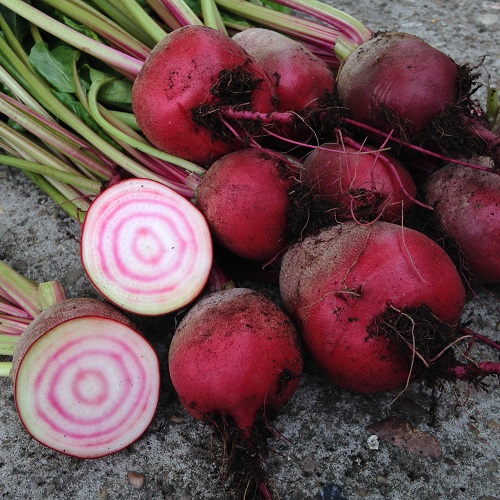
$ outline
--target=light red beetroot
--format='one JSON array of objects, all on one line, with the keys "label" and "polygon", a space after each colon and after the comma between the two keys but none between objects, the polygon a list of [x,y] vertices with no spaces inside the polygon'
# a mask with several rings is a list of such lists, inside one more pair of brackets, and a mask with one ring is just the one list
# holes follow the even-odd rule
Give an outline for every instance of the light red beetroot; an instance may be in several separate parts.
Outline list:
[{"label": "light red beetroot", "polygon": [[376,222],[367,226],[349,222],[310,237],[290,248],[283,257],[280,279],[280,289],[285,308],[296,323],[313,358],[333,383],[351,391],[369,393],[390,390],[403,386],[410,379],[412,350],[398,350],[394,339],[382,334],[376,335],[370,334],[377,318],[383,318],[386,311],[414,309],[425,304],[437,318],[450,325],[457,325],[465,300],[465,292],[458,273],[447,254],[434,242],[419,232],[386,222]]},{"label": "light red beetroot", "polygon": [[[202,164],[209,162],[233,150],[243,147],[243,142],[236,139],[229,130],[224,127],[215,109],[225,106],[240,110],[248,110],[266,113],[273,111],[275,98],[272,83],[266,74],[241,47],[221,32],[204,26],[193,25],[178,29],[168,34],[150,53],[134,83],[132,97],[134,113],[144,134],[158,148],[174,155]],[[206,105],[205,113],[216,120],[210,125],[208,120],[201,125],[194,114],[201,105]]]},{"label": "light red beetroot", "polygon": [[423,189],[424,200],[434,207],[434,215],[445,234],[451,238],[458,244],[466,263],[476,282],[484,284],[500,283],[500,177],[498,173],[485,171],[458,165],[448,165],[435,172],[428,180]]},{"label": "light red beetroot", "polygon": [[395,131],[395,135],[414,135],[419,133],[449,105],[456,104],[458,98],[457,91],[459,71],[457,65],[451,58],[414,35],[396,32],[380,33],[357,48],[347,59],[340,70],[337,81],[337,91],[342,104],[348,108],[350,117],[356,120],[376,127],[385,132]]},{"label": "light red beetroot", "polygon": [[301,171],[301,182],[310,188],[312,192],[345,208],[350,219],[353,215],[357,220],[373,220],[378,219],[390,222],[398,222],[413,205],[416,194],[416,187],[409,173],[401,163],[389,154],[375,151],[365,147],[363,152],[358,148],[346,144],[326,143],[310,153],[303,163]]},{"label": "light red beetroot", "polygon": [[213,293],[204,297],[194,305],[178,326],[171,343],[168,360],[171,379],[182,405],[194,417],[212,425],[223,441],[224,478],[231,478],[238,491],[234,498],[272,498],[262,466],[263,456],[267,453],[266,438],[273,434],[269,423],[274,414],[290,399],[298,387],[303,367],[302,355],[297,332],[290,319],[276,304],[259,292],[243,287]]},{"label": "light red beetroot", "polygon": [[249,436],[260,413],[271,414],[283,406],[292,396],[298,386],[302,370],[302,356],[295,327],[285,313],[269,299],[260,293],[246,288],[236,288],[210,294],[198,301],[180,323],[173,337],[169,352],[169,369],[173,385],[183,406],[193,417],[210,422],[219,415],[230,416],[245,436]]},{"label": "light red beetroot", "polygon": [[333,92],[335,83],[333,73],[326,63],[315,55],[300,43],[282,34],[272,30],[260,28],[250,28],[235,34],[232,38],[252,56],[270,77],[275,85],[276,93],[279,99],[278,110],[283,111],[303,110],[308,107],[315,107],[325,94]]},{"label": "light red beetroot", "polygon": [[238,151],[226,155],[215,162],[203,177],[196,194],[196,204],[204,215],[215,239],[224,247],[240,257],[263,262],[270,260],[277,256],[286,244],[287,211],[289,206],[288,192],[293,181],[296,169],[284,156],[267,150],[251,148]]}]

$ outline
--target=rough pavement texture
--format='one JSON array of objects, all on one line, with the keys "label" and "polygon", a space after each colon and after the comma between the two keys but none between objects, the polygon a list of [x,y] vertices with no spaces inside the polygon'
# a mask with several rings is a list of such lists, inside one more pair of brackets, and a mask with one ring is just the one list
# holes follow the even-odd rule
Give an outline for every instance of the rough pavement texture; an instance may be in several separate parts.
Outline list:
[{"label": "rough pavement texture", "polygon": [[[448,385],[438,401],[436,420],[431,426],[429,389],[413,383],[406,393],[392,404],[398,392],[376,395],[353,395],[329,385],[316,375],[307,373],[296,395],[281,414],[277,425],[283,434],[282,439],[272,443],[273,452],[266,464],[279,498],[290,500],[339,498],[329,486],[337,484],[348,499],[435,499],[482,500],[500,498],[500,391],[497,380],[487,380],[481,392],[465,384]],[[53,452],[31,439],[24,430],[16,414],[10,380],[0,380],[0,494],[1,498],[94,499],[220,499],[227,496],[218,480],[218,470],[211,458],[211,431],[187,415],[179,405],[166,378],[160,408],[148,432],[126,451],[98,460],[79,460]],[[0,256],[19,271],[38,281],[57,279],[65,285],[70,296],[96,296],[80,267],[78,250],[79,227],[18,172],[0,166]],[[337,1],[335,6],[357,17],[374,30],[397,29],[418,35],[462,63],[478,64],[483,56],[492,81],[500,87],[500,2],[421,0],[393,2],[361,0],[357,2]],[[389,416],[404,417],[418,430],[432,434],[442,446],[442,454],[436,458],[411,453],[400,447],[373,437],[366,427]],[[499,297],[490,292],[483,292],[468,303],[466,314],[475,329],[500,341]],[[146,325],[164,361],[171,322],[158,320]],[[498,361],[500,355],[485,350],[485,356]]]}]

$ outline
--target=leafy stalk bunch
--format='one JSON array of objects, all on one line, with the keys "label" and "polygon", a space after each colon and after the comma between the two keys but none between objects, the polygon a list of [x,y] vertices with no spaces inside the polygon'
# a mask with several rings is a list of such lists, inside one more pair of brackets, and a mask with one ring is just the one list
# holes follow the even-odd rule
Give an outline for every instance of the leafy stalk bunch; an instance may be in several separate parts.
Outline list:
[{"label": "leafy stalk bunch", "polygon": [[[81,222],[93,198],[111,182],[124,176],[134,176],[157,180],[190,199],[206,167],[155,149],[141,133],[131,111],[131,85],[152,48],[170,32],[182,26],[204,24],[230,35],[253,26],[264,26],[294,38],[335,68],[373,35],[372,31],[350,15],[316,0],[285,0],[254,2],[242,0],[150,0],[139,2],[135,0],[95,0],[89,3],[78,0],[45,0],[30,4],[20,0],[0,0],[0,83],[3,91],[0,95],[0,113],[6,118],[1,122],[0,147],[4,152],[0,162],[20,168],[70,214]],[[498,118],[498,92],[490,88],[486,115],[492,124]]]}]

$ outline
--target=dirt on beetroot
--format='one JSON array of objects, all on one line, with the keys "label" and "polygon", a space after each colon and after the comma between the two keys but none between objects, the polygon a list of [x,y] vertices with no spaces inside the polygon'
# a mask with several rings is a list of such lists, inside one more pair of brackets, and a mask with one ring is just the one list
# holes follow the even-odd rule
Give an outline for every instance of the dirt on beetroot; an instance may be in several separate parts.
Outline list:
[{"label": "dirt on beetroot", "polygon": [[[500,404],[498,381],[492,377],[483,380],[480,388],[468,382],[445,383],[435,392],[423,384],[410,384],[407,391],[398,398],[399,390],[377,395],[357,395],[328,384],[313,369],[308,369],[296,394],[279,415],[275,426],[281,438],[270,441],[271,448],[263,464],[273,480],[272,486],[282,499],[293,500],[419,498],[494,499],[500,490]],[[151,498],[217,500],[233,497],[219,482],[220,470],[213,459],[210,428],[187,416],[176,399],[169,380],[165,376],[159,410],[148,432],[134,445],[116,455],[98,460],[79,461],[46,449],[28,437],[18,422],[8,380],[1,380],[0,493],[3,498],[46,498],[50,499],[131,498],[139,500]],[[59,210],[43,193],[35,191],[22,175],[0,166],[0,256],[34,279],[61,279],[71,296],[92,296],[96,293],[84,276],[78,258],[79,227]],[[470,60],[477,65],[486,54],[490,81],[499,87],[500,61],[497,56],[499,12],[495,2],[429,1],[398,2],[362,1],[355,3],[340,0],[334,5],[380,29],[403,28],[420,36],[462,61]],[[499,340],[498,287],[475,287],[462,317],[469,325]],[[165,324],[162,319],[141,322],[153,339],[166,374],[164,339],[171,336],[175,321]],[[397,416],[399,425],[389,433],[375,424]],[[430,438],[424,447],[420,441],[405,448],[409,434]],[[477,343],[474,348],[481,358],[500,357]],[[135,472],[146,479],[139,488],[129,480],[127,472]],[[261,288],[273,295],[275,286],[261,284]],[[252,281],[243,275],[240,282]]]}]

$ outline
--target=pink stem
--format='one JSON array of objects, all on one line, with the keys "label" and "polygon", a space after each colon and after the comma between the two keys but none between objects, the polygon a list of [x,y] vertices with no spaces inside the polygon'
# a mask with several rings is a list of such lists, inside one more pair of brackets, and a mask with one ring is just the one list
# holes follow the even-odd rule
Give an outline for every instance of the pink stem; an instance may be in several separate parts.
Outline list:
[{"label": "pink stem", "polygon": [[447,157],[438,153],[428,150],[404,141],[391,136],[391,134],[387,134],[375,128],[360,122],[347,118],[342,119],[346,123],[379,135],[385,138],[389,138],[394,142],[429,156],[432,156],[445,161],[477,169],[492,172],[491,168],[470,163]]},{"label": "pink stem", "polygon": [[464,365],[459,365],[448,368],[448,373],[457,379],[465,380],[469,380],[475,378],[481,378],[485,377],[489,375],[495,375],[500,377],[500,363],[494,362],[481,362],[479,363],[471,363]]},{"label": "pink stem", "polygon": [[492,340],[487,337],[472,330],[467,327],[463,327],[462,330],[464,334],[469,335],[494,348],[498,350],[500,350],[500,344]]},{"label": "pink stem", "polygon": [[[485,171],[492,171],[491,168],[474,164],[445,156],[440,154],[412,144],[396,138],[392,136],[392,132],[388,134],[366,124],[347,118],[342,119],[346,123],[379,135],[384,138],[395,142],[408,148],[429,156],[432,156],[445,161],[450,162]],[[264,113],[253,111],[240,111],[230,108],[222,109],[222,113],[233,119],[260,120],[264,123],[288,123],[292,121],[296,115],[292,112],[278,112]],[[486,140],[491,144],[495,142],[496,150],[500,151],[500,138],[493,132],[489,131],[483,126],[482,135],[476,130],[477,135]],[[270,132],[270,135],[276,135]]]},{"label": "pink stem", "polygon": [[272,500],[272,496],[265,482],[261,482],[259,485],[259,489],[262,495],[265,500]]}]

